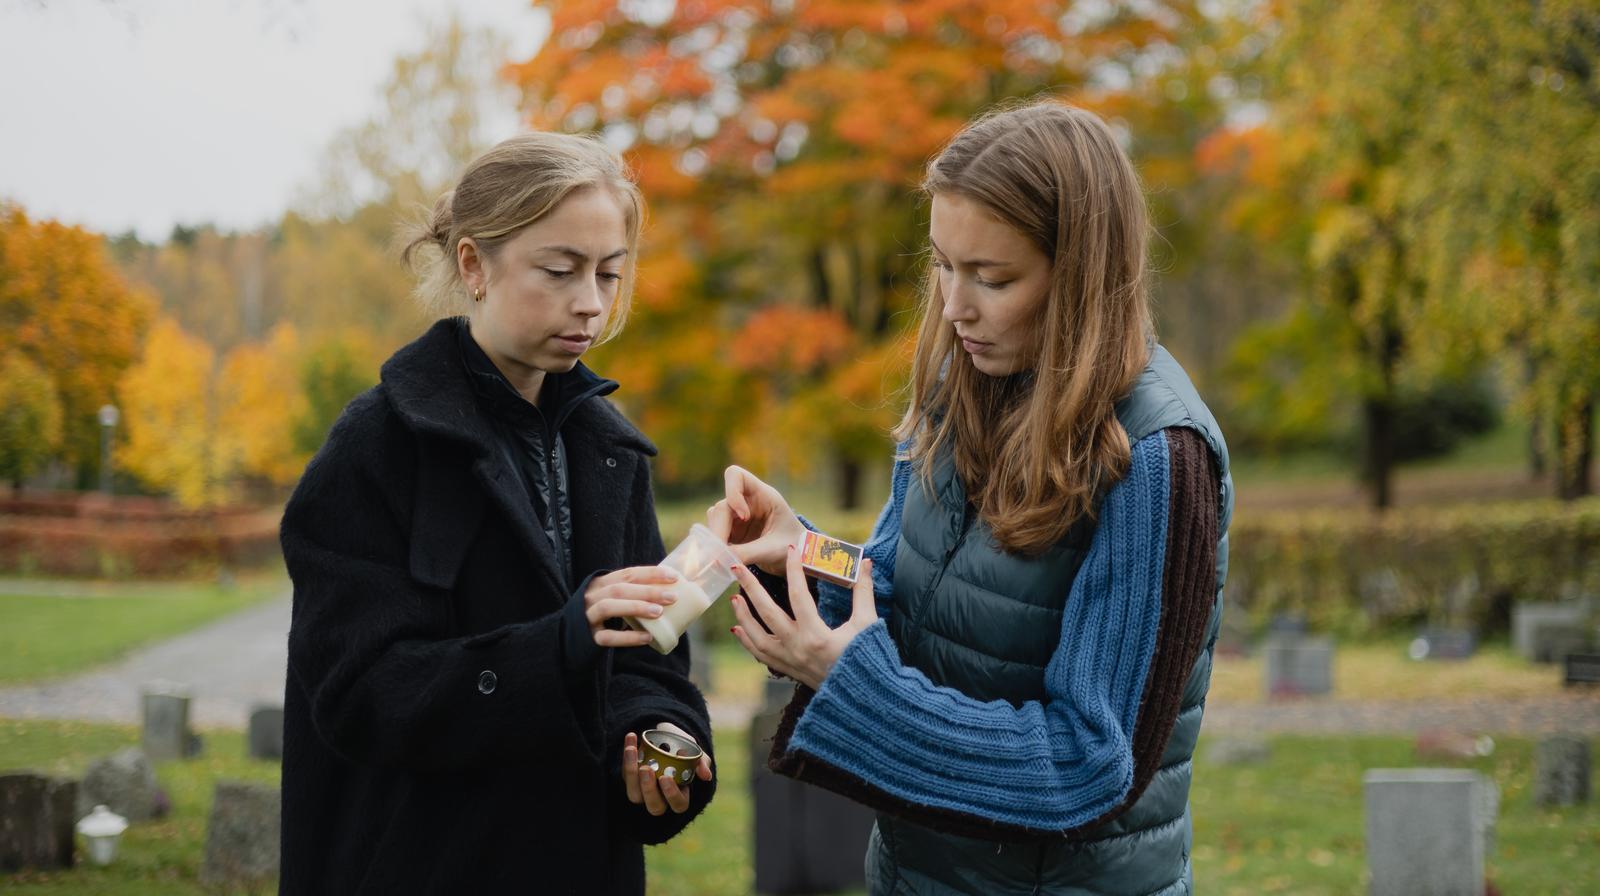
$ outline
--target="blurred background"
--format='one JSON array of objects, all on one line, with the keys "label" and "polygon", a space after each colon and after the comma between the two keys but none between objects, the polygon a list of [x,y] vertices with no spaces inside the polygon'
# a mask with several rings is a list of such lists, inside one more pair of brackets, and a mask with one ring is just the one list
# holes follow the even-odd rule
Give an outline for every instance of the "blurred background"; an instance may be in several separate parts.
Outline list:
[{"label": "blurred background", "polygon": [[[1093,110],[1110,122],[1142,174],[1157,231],[1152,260],[1159,331],[1223,423],[1239,486],[1227,623],[1203,739],[1246,738],[1245,763],[1206,758],[1196,781],[1197,875],[1203,892],[1355,893],[1373,880],[1363,838],[1363,770],[1444,762],[1475,770],[1499,789],[1498,837],[1486,874],[1502,894],[1600,890],[1600,810],[1536,799],[1545,738],[1600,733],[1600,706],[1580,659],[1600,651],[1600,499],[1594,498],[1596,400],[1600,379],[1600,6],[1593,1],[933,0],[496,0],[492,2],[0,0],[0,584],[0,766],[80,776],[95,757],[141,740],[141,695],[156,678],[186,686],[204,752],[154,766],[171,812],[130,831],[122,859],[104,869],[14,871],[0,886],[20,892],[198,892],[215,780],[276,781],[276,765],[247,744],[254,707],[281,700],[286,588],[275,532],[283,500],[347,401],[376,382],[381,360],[426,328],[394,249],[397,226],[421,216],[473,156],[528,127],[600,134],[628,156],[650,205],[633,315],[624,333],[585,360],[623,385],[613,398],[661,448],[654,475],[669,545],[715,500],[722,467],[736,461],[779,483],[800,510],[840,537],[862,539],[882,503],[925,259],[927,204],[915,191],[925,164],[965,121],[1001,101],[1051,94]],[[724,736],[719,801],[675,846],[652,851],[652,893],[746,893],[756,882],[746,741],[763,699],[762,673],[726,639],[720,603],[705,628],[702,675]],[[1271,657],[1286,640],[1329,653],[1325,682],[1279,681]],[[251,646],[263,651],[256,672],[222,673]]]}]

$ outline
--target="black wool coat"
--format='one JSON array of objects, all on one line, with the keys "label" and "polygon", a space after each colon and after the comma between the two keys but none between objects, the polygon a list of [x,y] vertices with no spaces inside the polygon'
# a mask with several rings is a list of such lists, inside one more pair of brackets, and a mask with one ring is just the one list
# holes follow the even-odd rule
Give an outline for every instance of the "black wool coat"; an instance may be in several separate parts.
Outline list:
[{"label": "black wool coat", "polygon": [[[619,771],[623,736],[670,720],[711,748],[710,726],[703,698],[688,680],[688,639],[666,658],[649,648],[605,649],[593,645],[579,600],[566,587],[554,552],[472,391],[456,340],[460,321],[446,320],[394,355],[384,366],[380,384],[352,401],[307,469],[285,511],[280,538],[294,590],[285,704],[281,893],[641,894],[644,890],[643,848],[678,833],[710,800],[715,783],[693,782],[690,812],[655,817],[625,799]],[[577,406],[561,430],[568,449],[574,580],[584,582],[599,571],[659,562],[665,554],[654,511],[648,459],[656,449],[607,402],[596,396]]]}]

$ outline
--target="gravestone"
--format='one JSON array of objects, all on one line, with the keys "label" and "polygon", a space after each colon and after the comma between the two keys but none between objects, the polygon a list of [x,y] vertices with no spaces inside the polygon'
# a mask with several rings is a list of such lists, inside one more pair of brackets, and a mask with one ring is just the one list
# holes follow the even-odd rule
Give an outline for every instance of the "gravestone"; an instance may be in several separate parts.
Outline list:
[{"label": "gravestone", "polygon": [[278,874],[280,854],[280,792],[277,787],[236,781],[219,780],[216,784],[213,803],[208,821],[206,841],[200,875],[201,883],[209,887],[249,888],[267,883]]},{"label": "gravestone", "polygon": [[1264,642],[1262,650],[1265,661],[1265,684],[1268,699],[1324,695],[1332,692],[1332,668],[1333,644],[1330,636],[1303,637],[1290,635],[1271,636]]},{"label": "gravestone", "polygon": [[250,759],[281,760],[283,755],[283,742],[284,710],[278,706],[262,704],[254,707],[249,717],[248,730],[248,746]]},{"label": "gravestone", "polygon": [[1212,765],[1227,766],[1255,765],[1265,762],[1270,758],[1270,747],[1265,738],[1254,736],[1221,737],[1210,742],[1206,751],[1206,758]]},{"label": "gravestone", "polygon": [[157,816],[160,807],[159,786],[152,766],[140,748],[129,747],[94,761],[89,766],[78,789],[75,818],[86,816],[98,805],[104,805],[131,823],[139,823]]},{"label": "gravestone", "polygon": [[1526,602],[1513,605],[1511,625],[1513,648],[1518,655],[1533,662],[1555,662],[1561,660],[1556,652],[1589,639],[1585,628],[1590,608],[1587,599],[1555,602]]},{"label": "gravestone", "polygon": [[1412,642],[1407,653],[1413,660],[1457,660],[1468,659],[1474,654],[1477,644],[1476,634],[1467,629],[1438,627],[1431,627],[1423,630]]},{"label": "gravestone", "polygon": [[1560,735],[1541,740],[1536,746],[1533,791],[1534,804],[1541,807],[1569,806],[1587,803],[1590,796],[1591,757],[1589,743],[1584,739],[1574,736]]},{"label": "gravestone", "polygon": [[162,684],[146,691],[141,696],[142,722],[141,744],[148,759],[153,763],[191,757],[199,753],[199,739],[190,729],[190,697],[182,691]]},{"label": "gravestone", "polygon": [[69,868],[74,864],[76,782],[25,772],[0,773],[0,871],[10,872],[25,868],[42,869]]},{"label": "gravestone", "polygon": [[1600,684],[1600,653],[1569,653],[1565,659],[1564,685],[1568,686]]},{"label": "gravestone", "polygon": [[763,710],[750,721],[751,786],[754,805],[755,891],[762,894],[817,894],[864,888],[864,864],[867,842],[875,818],[872,811],[837,794],[768,771],[767,757],[785,705],[794,691],[793,683],[786,680],[768,680]]},{"label": "gravestone", "polygon": [[1492,849],[1494,824],[1498,808],[1498,793],[1493,783],[1476,771],[1459,769],[1415,768],[1369,770],[1364,776],[1366,857],[1371,875],[1370,896],[1481,896],[1485,891],[1485,862]]}]

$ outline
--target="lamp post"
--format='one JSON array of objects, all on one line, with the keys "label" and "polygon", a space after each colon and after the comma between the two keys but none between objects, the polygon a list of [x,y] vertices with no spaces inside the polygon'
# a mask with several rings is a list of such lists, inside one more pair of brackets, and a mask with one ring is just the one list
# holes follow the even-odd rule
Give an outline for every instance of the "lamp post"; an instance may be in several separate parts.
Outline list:
[{"label": "lamp post", "polygon": [[111,436],[120,416],[118,409],[113,405],[108,403],[99,408],[98,418],[101,428],[100,492],[109,497],[112,493]]}]

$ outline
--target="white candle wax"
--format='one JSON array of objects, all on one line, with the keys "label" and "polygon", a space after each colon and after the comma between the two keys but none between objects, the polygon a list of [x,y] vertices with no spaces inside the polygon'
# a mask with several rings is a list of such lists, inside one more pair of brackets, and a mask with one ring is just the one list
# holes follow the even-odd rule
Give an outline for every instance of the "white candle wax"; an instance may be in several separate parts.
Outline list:
[{"label": "white candle wax", "polygon": [[675,648],[682,634],[693,620],[699,617],[712,604],[712,599],[693,581],[680,577],[677,581],[666,587],[675,593],[675,601],[664,608],[661,616],[655,618],[639,617],[628,617],[627,621],[636,628],[644,630],[652,636],[651,646],[662,654],[668,654]]}]

